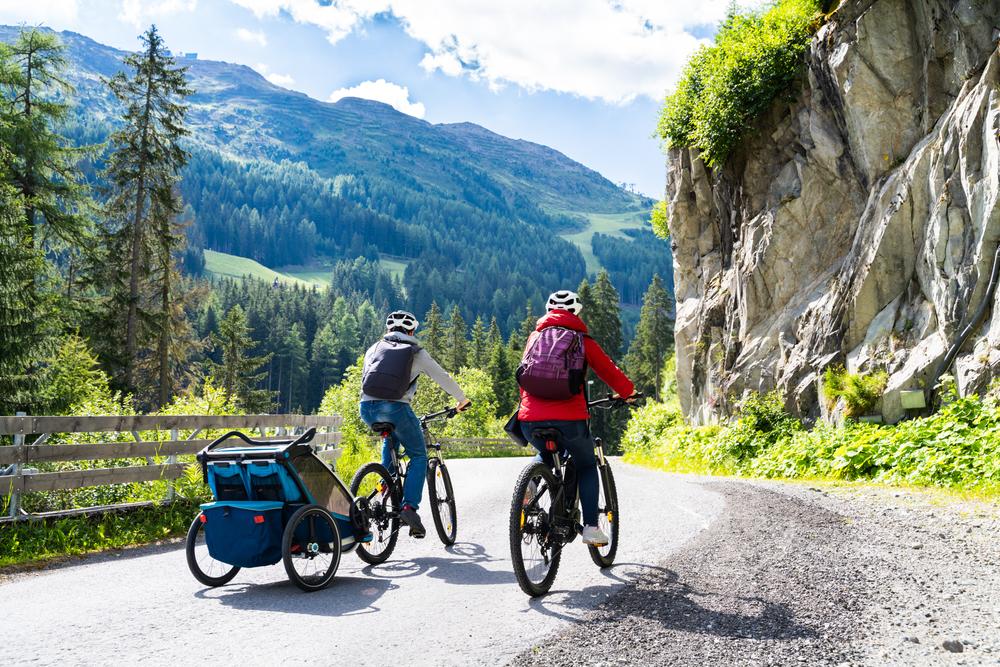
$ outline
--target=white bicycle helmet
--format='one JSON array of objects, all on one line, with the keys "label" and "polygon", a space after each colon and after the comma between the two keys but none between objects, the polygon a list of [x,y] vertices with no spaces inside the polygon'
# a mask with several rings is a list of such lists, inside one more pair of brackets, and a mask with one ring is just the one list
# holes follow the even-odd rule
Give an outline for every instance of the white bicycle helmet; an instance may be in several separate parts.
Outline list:
[{"label": "white bicycle helmet", "polygon": [[391,313],[387,316],[386,323],[386,328],[389,330],[400,328],[409,331],[414,331],[418,327],[419,323],[415,316],[411,313],[406,311],[398,310]]},{"label": "white bicycle helmet", "polygon": [[583,305],[579,297],[575,292],[567,290],[561,290],[551,294],[548,298],[546,305],[546,312],[550,312],[554,310],[565,310],[577,316],[582,311]]}]

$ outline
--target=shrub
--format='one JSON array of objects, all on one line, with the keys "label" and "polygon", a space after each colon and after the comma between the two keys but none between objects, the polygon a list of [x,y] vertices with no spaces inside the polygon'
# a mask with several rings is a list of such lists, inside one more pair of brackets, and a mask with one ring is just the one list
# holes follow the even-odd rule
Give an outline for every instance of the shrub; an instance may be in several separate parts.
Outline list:
[{"label": "shrub", "polygon": [[701,472],[735,474],[773,478],[826,478],[978,490],[993,493],[1000,491],[1000,398],[991,391],[986,397],[955,397],[936,414],[890,426],[851,422],[839,427],[823,423],[808,431],[781,409],[780,399],[774,394],[752,397],[743,403],[738,421],[730,425],[693,427],[685,425],[678,411],[661,404],[650,404],[634,414],[623,439],[627,460],[679,472]]},{"label": "shrub", "polygon": [[821,6],[819,0],[777,0],[764,11],[730,15],[721,26],[712,45],[703,47],[691,57],[674,92],[667,96],[658,124],[657,132],[672,148],[691,147],[699,149],[705,162],[711,167],[720,166],[743,137],[751,121],[768,108],[779,93],[786,90],[799,71],[811,37],[819,25]]},{"label": "shrub", "polygon": [[829,403],[827,408],[832,410],[838,399],[843,399],[845,403],[845,416],[849,418],[855,418],[872,413],[882,396],[889,376],[885,371],[878,371],[869,375],[848,373],[843,367],[828,367],[824,373],[823,382],[823,392]]}]

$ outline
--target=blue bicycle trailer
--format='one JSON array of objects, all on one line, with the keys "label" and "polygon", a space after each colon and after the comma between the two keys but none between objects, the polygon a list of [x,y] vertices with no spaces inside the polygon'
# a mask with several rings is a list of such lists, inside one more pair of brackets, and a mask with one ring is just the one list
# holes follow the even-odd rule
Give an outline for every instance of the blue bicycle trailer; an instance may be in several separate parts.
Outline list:
[{"label": "blue bicycle trailer", "polygon": [[295,439],[258,441],[236,431],[229,432],[214,441],[196,456],[215,500],[202,505],[188,532],[186,549],[188,565],[196,579],[207,586],[220,586],[229,582],[241,568],[271,565],[283,560],[289,579],[305,591],[321,590],[333,581],[342,552],[351,551],[359,542],[370,538],[367,513],[329,466],[317,457],[310,443],[316,433],[313,427]]}]

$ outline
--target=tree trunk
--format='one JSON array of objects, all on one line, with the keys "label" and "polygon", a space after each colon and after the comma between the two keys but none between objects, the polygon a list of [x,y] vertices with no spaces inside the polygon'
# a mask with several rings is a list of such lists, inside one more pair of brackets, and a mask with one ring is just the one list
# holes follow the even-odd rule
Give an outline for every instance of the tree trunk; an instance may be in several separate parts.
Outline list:
[{"label": "tree trunk", "polygon": [[169,368],[169,348],[171,323],[170,306],[170,276],[169,253],[168,249],[165,260],[163,282],[161,288],[161,328],[159,338],[158,354],[159,358],[159,407],[165,406],[170,399],[172,391]]},{"label": "tree trunk", "polygon": [[[148,137],[152,99],[152,69],[150,66],[147,75],[144,113],[142,119],[142,138],[140,144],[139,169],[137,183],[130,256],[130,274],[128,308],[126,331],[126,351],[125,388],[129,391],[134,391],[134,369],[137,345],[139,286],[139,277],[142,253],[142,237],[144,201],[146,194],[146,155],[148,148]],[[152,61],[152,52],[147,57]]]}]

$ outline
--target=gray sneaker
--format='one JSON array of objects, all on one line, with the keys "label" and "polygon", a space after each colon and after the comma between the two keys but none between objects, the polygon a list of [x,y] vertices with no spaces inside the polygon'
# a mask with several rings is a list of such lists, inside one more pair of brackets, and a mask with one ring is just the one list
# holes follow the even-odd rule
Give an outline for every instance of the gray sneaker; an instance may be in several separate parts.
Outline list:
[{"label": "gray sneaker", "polygon": [[400,520],[410,528],[410,536],[420,539],[425,537],[426,531],[418,514],[411,506],[406,505],[400,513]]}]

